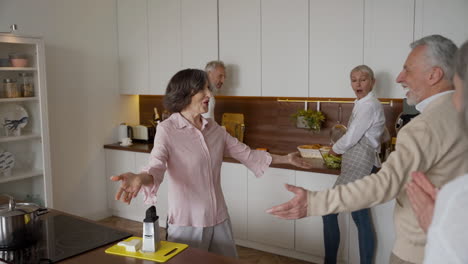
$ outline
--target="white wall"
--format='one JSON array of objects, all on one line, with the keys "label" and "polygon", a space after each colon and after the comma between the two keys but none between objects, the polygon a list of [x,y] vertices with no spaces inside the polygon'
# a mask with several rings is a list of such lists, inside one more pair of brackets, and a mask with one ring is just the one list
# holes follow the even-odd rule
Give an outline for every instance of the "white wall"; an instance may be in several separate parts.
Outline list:
[{"label": "white wall", "polygon": [[46,62],[52,169],[54,206],[57,209],[95,219],[107,216],[107,202],[106,197],[104,144],[114,142],[114,128],[122,121],[138,124],[138,98],[134,96],[119,96],[118,83],[116,9],[115,0],[75,0],[0,0],[0,31],[9,30],[9,25],[15,23],[19,26],[19,34],[31,36],[43,36],[46,48]]}]

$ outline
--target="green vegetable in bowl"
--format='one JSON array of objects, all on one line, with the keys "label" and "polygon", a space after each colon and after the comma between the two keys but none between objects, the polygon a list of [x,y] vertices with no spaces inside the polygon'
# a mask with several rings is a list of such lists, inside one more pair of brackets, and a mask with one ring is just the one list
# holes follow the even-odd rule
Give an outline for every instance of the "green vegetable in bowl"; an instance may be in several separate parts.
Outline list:
[{"label": "green vegetable in bowl", "polygon": [[323,157],[325,164],[326,167],[332,169],[339,169],[341,168],[341,164],[342,158],[340,157],[335,156],[324,152]]}]

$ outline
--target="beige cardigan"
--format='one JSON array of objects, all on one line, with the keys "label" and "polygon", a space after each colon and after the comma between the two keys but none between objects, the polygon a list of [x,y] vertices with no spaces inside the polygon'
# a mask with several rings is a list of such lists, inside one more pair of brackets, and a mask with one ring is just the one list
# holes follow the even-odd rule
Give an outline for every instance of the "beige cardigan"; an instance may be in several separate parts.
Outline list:
[{"label": "beige cardigan", "polygon": [[329,190],[308,193],[308,215],[326,215],[331,213],[348,212],[370,207],[383,203],[395,198],[394,221],[396,236],[393,253],[403,260],[415,263],[422,263],[426,241],[426,235],[419,226],[410,204],[404,188],[412,171],[424,171],[434,185],[439,187],[456,177],[468,173],[468,138],[461,125],[459,115],[455,110],[451,100],[452,92],[441,96],[430,103],[421,114],[401,129],[398,135],[395,151],[391,153],[379,172],[345,185],[341,185]]}]

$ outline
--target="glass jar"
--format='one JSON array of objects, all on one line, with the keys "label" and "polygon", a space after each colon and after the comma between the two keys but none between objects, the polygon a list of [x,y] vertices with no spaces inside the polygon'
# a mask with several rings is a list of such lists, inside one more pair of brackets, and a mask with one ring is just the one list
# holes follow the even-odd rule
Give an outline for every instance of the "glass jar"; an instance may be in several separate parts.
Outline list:
[{"label": "glass jar", "polygon": [[28,73],[19,73],[20,78],[19,81],[19,87],[20,91],[24,97],[34,97],[34,89],[33,85],[32,74]]},{"label": "glass jar", "polygon": [[17,84],[17,80],[8,78],[3,80],[3,86],[5,93],[5,97],[10,98],[21,97],[21,92],[19,88],[18,90]]}]

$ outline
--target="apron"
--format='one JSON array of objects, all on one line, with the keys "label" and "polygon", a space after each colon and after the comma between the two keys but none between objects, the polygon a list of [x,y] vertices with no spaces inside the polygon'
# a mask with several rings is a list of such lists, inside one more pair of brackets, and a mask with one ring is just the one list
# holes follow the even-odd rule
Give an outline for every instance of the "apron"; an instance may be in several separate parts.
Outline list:
[{"label": "apron", "polygon": [[[376,160],[376,153],[375,149],[371,147],[370,141],[365,137],[363,136],[357,143],[342,155],[341,171],[340,175],[337,179],[333,187],[338,185],[345,184],[352,182],[370,174]],[[348,128],[352,121],[353,115],[348,122]]]},{"label": "apron", "polygon": [[341,174],[337,179],[334,186],[347,183],[352,182],[370,174],[374,165],[375,157],[375,149],[371,147],[367,138],[364,137],[359,140],[359,142],[347,151],[342,155]]}]

